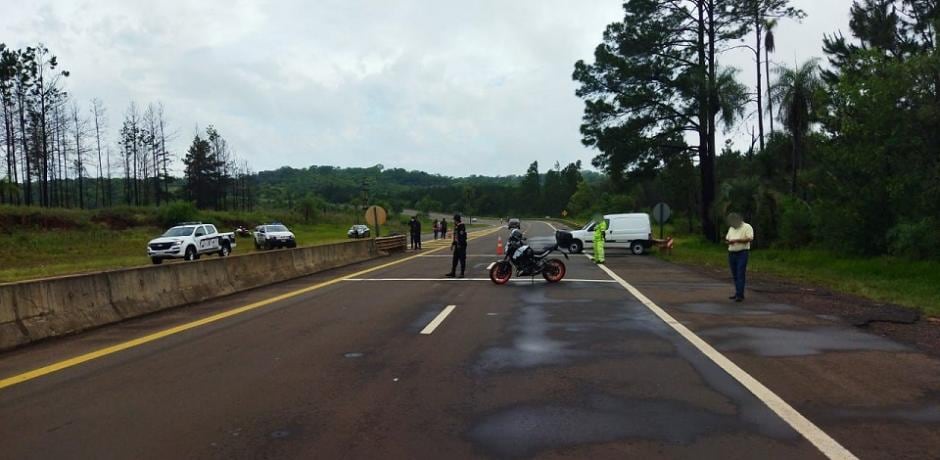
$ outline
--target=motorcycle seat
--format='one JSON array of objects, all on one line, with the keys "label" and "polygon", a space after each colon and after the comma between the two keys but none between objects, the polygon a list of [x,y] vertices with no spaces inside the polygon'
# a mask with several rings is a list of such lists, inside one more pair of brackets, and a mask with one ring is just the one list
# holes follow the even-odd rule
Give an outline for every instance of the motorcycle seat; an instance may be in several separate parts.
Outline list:
[{"label": "motorcycle seat", "polygon": [[535,254],[534,257],[537,258],[543,258],[549,255],[552,251],[556,250],[558,246],[554,245],[543,249],[542,251]]}]

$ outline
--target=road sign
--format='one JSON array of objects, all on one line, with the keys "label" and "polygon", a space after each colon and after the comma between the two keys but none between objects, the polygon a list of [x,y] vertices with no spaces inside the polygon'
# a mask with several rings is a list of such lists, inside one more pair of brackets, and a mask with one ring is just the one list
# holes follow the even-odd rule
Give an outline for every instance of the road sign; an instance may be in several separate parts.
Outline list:
[{"label": "road sign", "polygon": [[567,217],[568,213],[567,210],[563,210],[562,212],[562,216],[565,217]]},{"label": "road sign", "polygon": [[365,217],[365,221],[376,229],[374,233],[375,237],[379,237],[380,226],[386,223],[387,219],[387,214],[385,209],[380,206],[372,205],[366,210]]},{"label": "road sign", "polygon": [[664,239],[664,225],[666,221],[670,218],[671,214],[671,210],[669,206],[665,202],[660,202],[654,206],[652,214],[653,218],[656,222],[660,224],[660,239]]},{"label": "road sign", "polygon": [[656,222],[661,224],[665,223],[669,219],[671,215],[671,210],[667,203],[660,202],[653,207],[652,216]]},{"label": "road sign", "polygon": [[365,216],[365,221],[370,225],[381,225],[386,223],[387,219],[387,213],[385,209],[380,206],[374,205],[369,207],[366,211]]}]

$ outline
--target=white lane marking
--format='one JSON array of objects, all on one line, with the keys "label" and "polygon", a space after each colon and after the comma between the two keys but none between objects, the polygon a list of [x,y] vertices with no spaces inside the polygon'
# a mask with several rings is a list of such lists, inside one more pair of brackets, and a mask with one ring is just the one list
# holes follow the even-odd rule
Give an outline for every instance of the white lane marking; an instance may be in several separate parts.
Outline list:
[{"label": "white lane marking", "polygon": [[558,229],[553,225],[549,222],[545,221],[539,221],[545,224],[550,227],[553,231],[558,231]]},{"label": "white lane marking", "polygon": [[[345,278],[341,281],[356,282],[467,282],[492,281],[488,278]],[[614,284],[618,281],[603,279],[564,279],[560,282],[571,283],[589,283]],[[533,278],[525,277],[523,278],[513,278],[509,282],[529,283],[534,281],[541,282],[548,282],[537,278]]]},{"label": "white lane marking", "polygon": [[446,318],[456,307],[456,305],[448,305],[420,332],[420,334],[429,335],[433,333],[434,331]]},{"label": "white lane marking", "polygon": [[772,391],[710,345],[610,269],[604,265],[597,265],[632,295],[694,346],[713,362],[740,383],[824,454],[831,459],[858,459],[852,453],[823,431]]},{"label": "white lane marking", "polygon": [[[453,254],[428,254],[426,255],[418,255],[417,258],[449,258],[447,259],[453,258]],[[483,257],[492,258],[495,256],[492,254],[467,254],[467,258],[474,257]]]}]

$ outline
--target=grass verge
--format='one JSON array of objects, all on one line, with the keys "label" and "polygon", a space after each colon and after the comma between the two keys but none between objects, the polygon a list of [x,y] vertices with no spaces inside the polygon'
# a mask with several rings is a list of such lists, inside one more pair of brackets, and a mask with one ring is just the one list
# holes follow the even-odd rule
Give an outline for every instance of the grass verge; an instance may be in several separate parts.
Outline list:
[{"label": "grass verge", "polygon": [[[121,230],[115,230],[91,226],[87,228],[40,230],[18,230],[0,235],[0,283],[145,265],[152,263],[146,255],[146,245],[149,240],[160,235],[165,230],[157,227],[137,227]],[[297,224],[290,227],[295,234],[300,245],[305,246],[343,241],[347,240],[346,232],[351,225],[343,223],[321,223],[317,224]],[[241,254],[256,252],[251,238],[239,238],[233,254]],[[391,223],[382,227],[382,235],[395,231],[402,231],[401,224]]]},{"label": "grass verge", "polygon": [[[822,249],[757,249],[752,252],[749,262],[749,271],[769,274],[792,280],[816,285],[882,302],[892,303],[918,309],[929,315],[940,316],[940,261],[915,261],[892,257],[863,258],[841,255]],[[697,236],[676,237],[676,245],[671,256],[656,252],[660,258],[675,262],[722,268],[727,267],[727,254],[724,246],[711,243]]]}]

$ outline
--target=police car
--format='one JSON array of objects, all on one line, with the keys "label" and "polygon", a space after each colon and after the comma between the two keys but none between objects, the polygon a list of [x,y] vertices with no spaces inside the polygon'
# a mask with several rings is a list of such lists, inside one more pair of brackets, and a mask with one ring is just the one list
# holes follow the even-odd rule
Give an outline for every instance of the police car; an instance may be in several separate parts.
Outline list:
[{"label": "police car", "polygon": [[264,224],[256,227],[254,234],[254,242],[256,249],[271,249],[281,247],[295,248],[297,244],[295,236],[285,225],[278,223],[272,223],[270,224]]},{"label": "police car", "polygon": [[222,257],[228,256],[236,245],[234,233],[219,233],[214,225],[200,222],[186,222],[168,229],[163,235],[150,241],[147,246],[148,255],[154,264],[160,264],[164,259],[181,258],[188,260],[195,260],[205,254],[216,254]]}]

